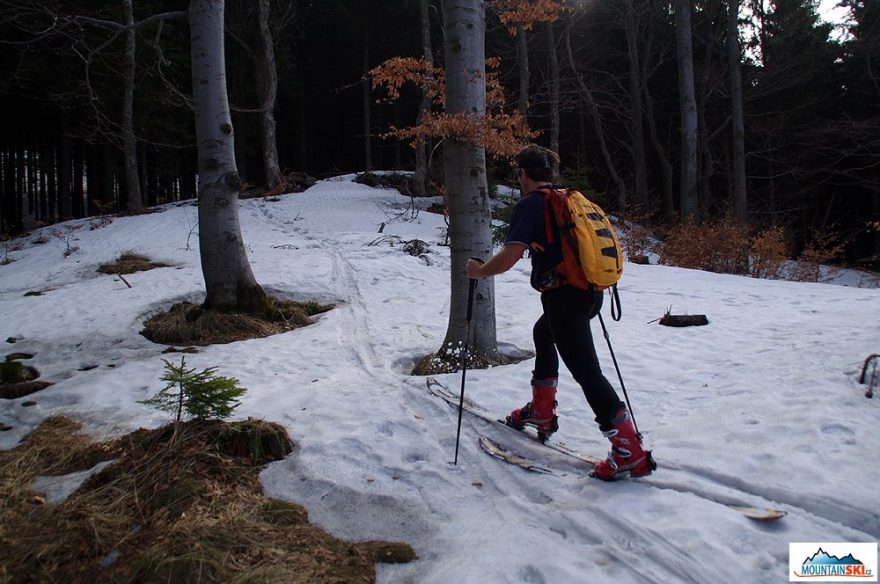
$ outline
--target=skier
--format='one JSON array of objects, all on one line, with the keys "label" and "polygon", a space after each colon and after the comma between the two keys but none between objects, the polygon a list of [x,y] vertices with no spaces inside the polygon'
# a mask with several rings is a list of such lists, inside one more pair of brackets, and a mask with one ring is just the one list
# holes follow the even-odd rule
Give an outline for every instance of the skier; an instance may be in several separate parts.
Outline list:
[{"label": "skier", "polygon": [[[643,450],[641,441],[625,405],[602,373],[591,334],[590,320],[599,313],[603,302],[603,292],[563,285],[540,293],[544,312],[534,325],[533,334],[536,356],[531,386],[533,399],[507,416],[507,423],[520,430],[527,424],[536,428],[542,441],[558,429],[556,393],[560,357],[582,390],[594,414],[600,429],[612,444],[608,457],[593,467],[591,475],[604,480],[649,475],[656,467],[649,451]],[[560,158],[553,152],[537,145],[530,145],[521,150],[515,157],[522,197],[515,206],[505,244],[501,250],[484,263],[472,258],[468,261],[466,269],[468,277],[475,279],[491,277],[507,271],[530,249],[532,266],[531,283],[535,289],[541,290],[538,280],[549,254],[546,232],[544,195],[536,189],[552,186]],[[560,238],[556,236],[551,239],[559,245]]]}]

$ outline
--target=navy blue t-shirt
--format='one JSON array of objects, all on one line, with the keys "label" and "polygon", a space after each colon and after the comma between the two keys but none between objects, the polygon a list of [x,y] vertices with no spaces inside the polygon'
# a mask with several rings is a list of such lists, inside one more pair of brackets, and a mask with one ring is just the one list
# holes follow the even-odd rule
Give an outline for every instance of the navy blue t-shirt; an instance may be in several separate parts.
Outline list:
[{"label": "navy blue t-shirt", "polygon": [[544,273],[546,263],[547,239],[545,217],[544,193],[533,191],[518,201],[514,208],[507,237],[504,243],[522,243],[530,249],[532,271],[530,280],[533,287],[537,290],[542,290],[538,281]]}]

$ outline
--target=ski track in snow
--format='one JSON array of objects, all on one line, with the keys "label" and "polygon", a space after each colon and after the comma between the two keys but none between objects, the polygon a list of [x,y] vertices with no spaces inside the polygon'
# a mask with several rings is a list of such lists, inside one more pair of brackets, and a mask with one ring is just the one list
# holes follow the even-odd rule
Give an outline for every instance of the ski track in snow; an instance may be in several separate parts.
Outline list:
[{"label": "ski track in snow", "polygon": [[[739,505],[766,508],[785,506],[789,512],[810,513],[827,522],[852,531],[862,538],[878,538],[878,515],[876,510],[866,511],[843,501],[827,497],[797,496],[777,488],[759,487],[741,478],[715,471],[709,467],[703,467],[663,460],[657,473],[651,477],[635,480],[637,484],[698,496],[723,505]],[[529,460],[577,474],[585,474],[584,464],[562,454],[521,439],[512,438],[509,433],[483,420],[473,423],[484,433],[514,446],[514,452],[528,456]],[[482,410],[479,405],[466,398],[466,402],[472,407]]]}]

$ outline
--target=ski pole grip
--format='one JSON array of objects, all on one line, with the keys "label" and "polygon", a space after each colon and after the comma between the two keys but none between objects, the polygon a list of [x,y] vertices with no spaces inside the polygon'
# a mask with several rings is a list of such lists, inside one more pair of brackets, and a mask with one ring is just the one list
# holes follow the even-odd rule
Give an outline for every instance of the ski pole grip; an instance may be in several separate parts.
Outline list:
[{"label": "ski pole grip", "polygon": [[[475,288],[477,284],[477,280],[469,277],[469,288],[467,310],[467,315],[466,319],[469,323],[472,317],[473,303]],[[481,265],[485,263],[482,259],[473,256],[468,259],[478,262]]]},{"label": "ski pole grip", "polygon": [[467,309],[467,314],[466,319],[468,323],[472,320],[473,304],[475,290],[477,283],[477,279],[469,279],[469,287]]}]

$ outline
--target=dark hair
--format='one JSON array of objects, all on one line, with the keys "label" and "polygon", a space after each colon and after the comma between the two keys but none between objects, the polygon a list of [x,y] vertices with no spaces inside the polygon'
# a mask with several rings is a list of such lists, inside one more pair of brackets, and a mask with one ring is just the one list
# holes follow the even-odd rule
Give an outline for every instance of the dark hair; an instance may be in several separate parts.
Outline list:
[{"label": "dark hair", "polygon": [[523,169],[528,177],[532,180],[539,181],[553,181],[558,171],[559,165],[559,157],[552,151],[546,148],[533,144],[524,148],[517,153],[515,160],[517,167]]}]

